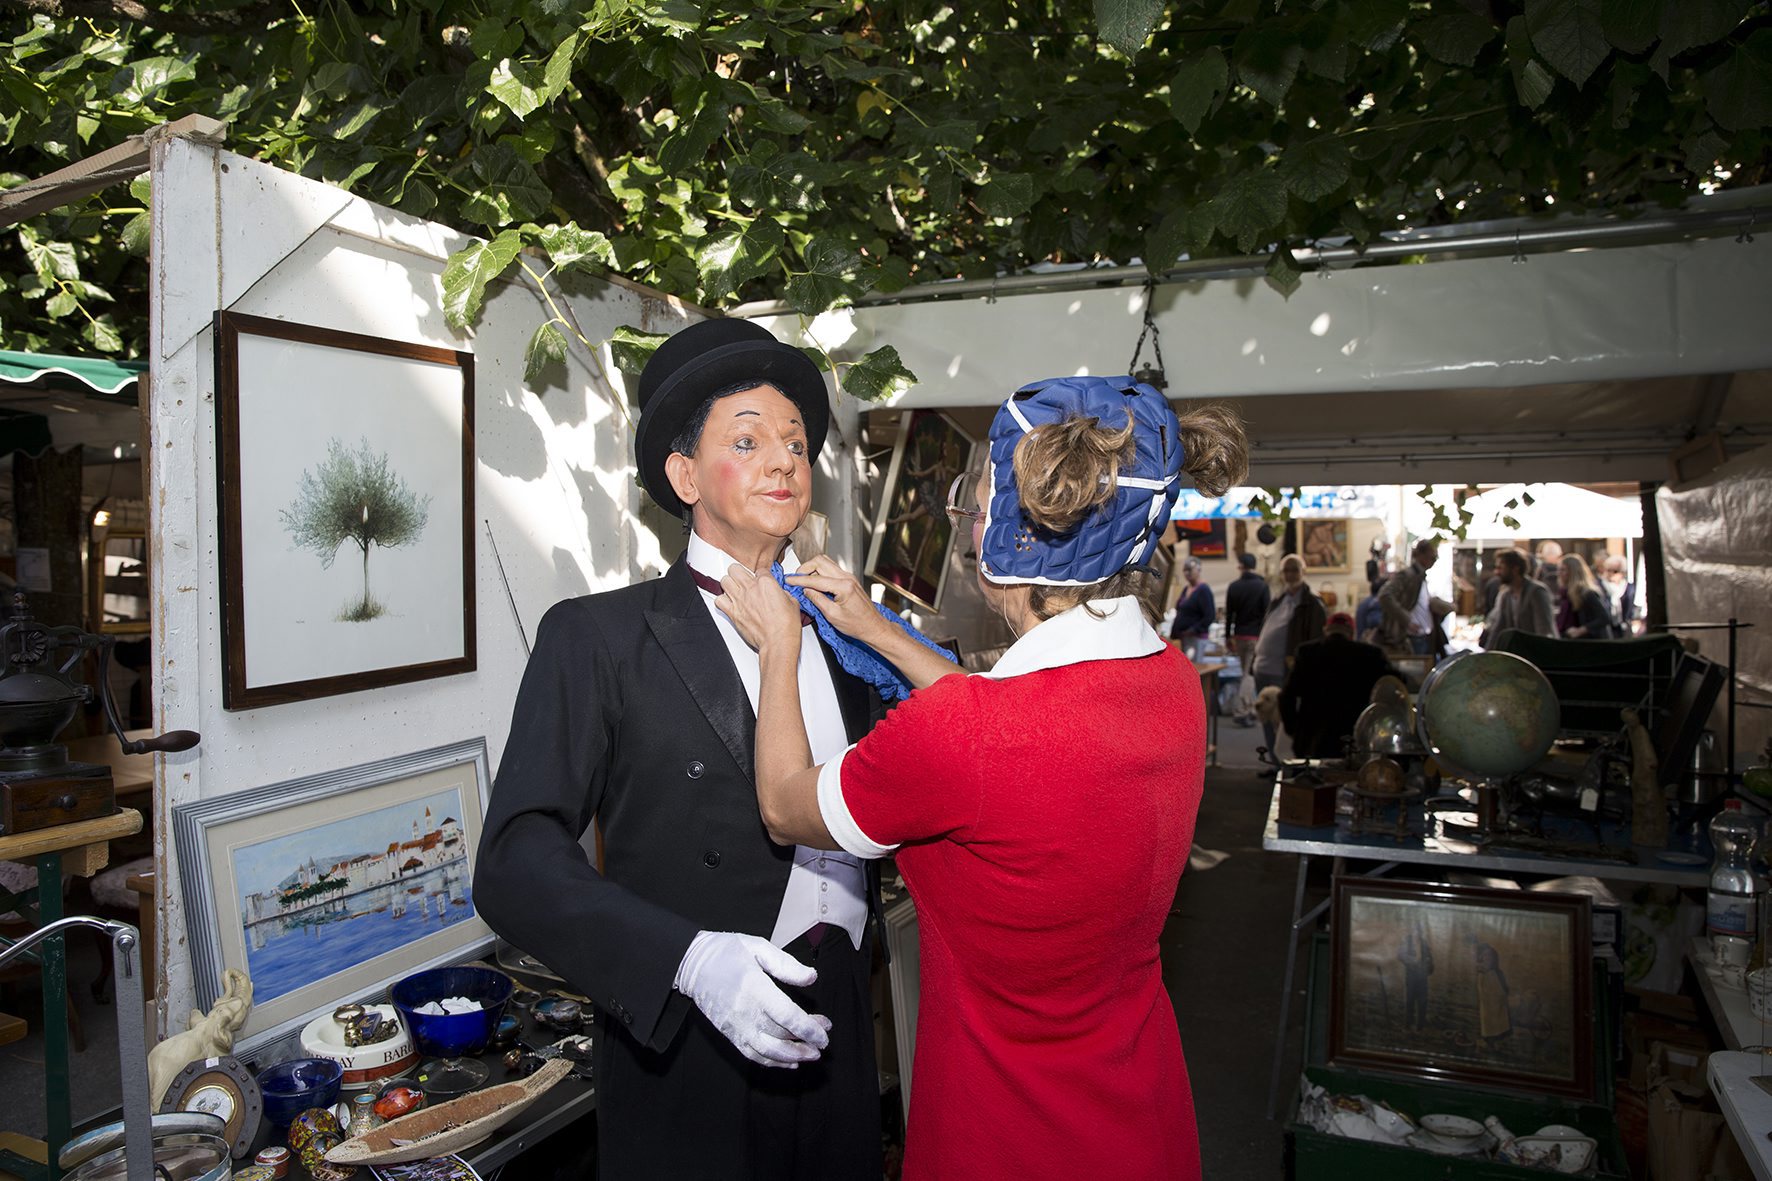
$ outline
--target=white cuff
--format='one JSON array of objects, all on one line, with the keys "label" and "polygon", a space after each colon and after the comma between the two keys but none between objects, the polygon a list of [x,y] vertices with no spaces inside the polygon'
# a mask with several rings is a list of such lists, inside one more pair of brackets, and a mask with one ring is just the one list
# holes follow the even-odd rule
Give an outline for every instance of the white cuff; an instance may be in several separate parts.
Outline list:
[{"label": "white cuff", "polygon": [[844,851],[866,860],[880,859],[893,853],[899,846],[878,844],[862,832],[852,815],[842,793],[841,768],[847,756],[854,748],[853,744],[840,755],[821,766],[818,783],[818,799],[821,816],[827,830]]},{"label": "white cuff", "polygon": [[714,938],[715,932],[704,930],[698,932],[687,949],[679,965],[673,981],[673,989],[687,996],[691,994],[695,977],[706,958],[706,945]]}]

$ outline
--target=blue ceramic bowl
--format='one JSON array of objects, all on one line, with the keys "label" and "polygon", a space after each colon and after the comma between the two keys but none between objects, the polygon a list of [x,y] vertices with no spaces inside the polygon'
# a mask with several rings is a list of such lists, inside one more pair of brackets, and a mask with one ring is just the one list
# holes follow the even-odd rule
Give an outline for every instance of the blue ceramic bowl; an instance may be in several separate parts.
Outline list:
[{"label": "blue ceramic bowl", "polygon": [[[390,988],[391,1001],[411,1031],[421,1055],[446,1058],[476,1055],[486,1050],[515,987],[511,979],[499,971],[477,966],[457,966],[426,970],[401,979]],[[458,1014],[432,1015],[415,1011],[429,1002],[457,996],[479,1001],[483,1005],[480,1011]]]},{"label": "blue ceramic bowl", "polygon": [[337,1100],[340,1092],[343,1069],[338,1062],[317,1058],[300,1058],[274,1064],[256,1075],[262,1097],[264,1119],[271,1127],[278,1143],[285,1139],[290,1125],[301,1112],[312,1107],[331,1107]]}]

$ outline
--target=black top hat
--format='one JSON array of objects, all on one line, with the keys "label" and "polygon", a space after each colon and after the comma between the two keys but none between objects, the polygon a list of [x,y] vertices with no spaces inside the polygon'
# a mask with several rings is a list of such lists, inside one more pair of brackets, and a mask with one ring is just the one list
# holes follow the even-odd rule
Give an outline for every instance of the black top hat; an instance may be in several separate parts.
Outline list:
[{"label": "black top hat", "polygon": [[640,417],[635,436],[635,457],[641,484],[660,506],[681,517],[686,511],[666,476],[666,461],[674,441],[703,402],[718,391],[750,382],[773,385],[798,406],[806,432],[809,462],[816,461],[829,427],[829,402],[823,375],[808,357],[798,349],[777,340],[768,330],[748,320],[717,318],[690,324],[660,345],[645,365],[638,383]]}]

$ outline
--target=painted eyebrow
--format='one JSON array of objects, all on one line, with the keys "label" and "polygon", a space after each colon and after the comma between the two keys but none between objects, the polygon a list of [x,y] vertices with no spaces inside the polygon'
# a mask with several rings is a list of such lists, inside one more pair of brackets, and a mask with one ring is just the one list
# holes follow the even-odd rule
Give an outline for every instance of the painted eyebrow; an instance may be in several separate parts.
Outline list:
[{"label": "painted eyebrow", "polygon": [[[761,417],[760,411],[748,409],[742,409],[734,412],[733,421],[742,417]],[[797,418],[793,418],[789,420],[791,425],[797,427],[803,432],[805,431],[804,424]]]}]

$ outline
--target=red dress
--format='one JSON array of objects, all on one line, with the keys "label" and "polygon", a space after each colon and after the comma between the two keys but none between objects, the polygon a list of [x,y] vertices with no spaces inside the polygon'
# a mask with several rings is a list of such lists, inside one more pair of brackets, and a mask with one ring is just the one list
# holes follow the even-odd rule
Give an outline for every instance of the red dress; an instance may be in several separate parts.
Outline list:
[{"label": "red dress", "polygon": [[1188,855],[1204,780],[1205,709],[1196,672],[1168,646],[1153,655],[1066,665],[999,680],[954,674],[909,697],[843,758],[842,798],[863,833],[880,845],[902,844],[895,860],[917,905],[920,937],[920,998],[904,1181],[1066,1178],[1167,1181],[1201,1175],[1191,1094],[1172,1006],[1161,977],[1158,941]]}]

